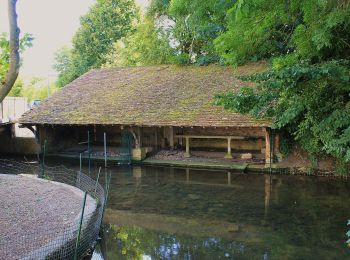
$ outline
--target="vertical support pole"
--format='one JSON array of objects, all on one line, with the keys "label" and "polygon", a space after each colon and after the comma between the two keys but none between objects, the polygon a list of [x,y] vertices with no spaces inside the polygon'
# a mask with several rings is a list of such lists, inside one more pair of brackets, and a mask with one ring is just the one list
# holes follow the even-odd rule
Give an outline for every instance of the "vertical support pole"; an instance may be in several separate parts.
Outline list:
[{"label": "vertical support pole", "polygon": [[[106,189],[105,192],[105,201],[103,206],[103,210],[102,213],[100,226],[102,226],[103,219],[108,199],[109,189],[111,178],[111,170],[108,178],[107,176],[107,171],[105,167],[106,184],[105,182]],[[108,179],[108,182],[107,180]]]},{"label": "vertical support pole", "polygon": [[228,159],[232,159],[231,146],[231,137],[228,137],[227,140],[227,153],[224,158]]},{"label": "vertical support pole", "polygon": [[190,138],[189,137],[185,137],[186,143],[186,151],[184,156],[187,158],[190,157]]},{"label": "vertical support pole", "polygon": [[108,182],[108,178],[107,169],[105,169],[105,190],[107,191]]},{"label": "vertical support pole", "polygon": [[80,163],[79,161],[80,166],[79,171],[81,174],[82,170],[82,154],[80,153],[79,157]]},{"label": "vertical support pole", "polygon": [[231,172],[227,172],[228,184],[230,187],[231,183]]},{"label": "vertical support pole", "polygon": [[90,145],[90,132],[89,129],[87,133],[88,135],[88,142],[87,140],[88,146],[88,160],[89,174],[90,176],[91,170],[91,160]]},{"label": "vertical support pole", "polygon": [[[270,175],[272,172],[272,147],[271,143],[272,145],[272,139],[270,134],[269,138],[270,146],[269,153],[270,151],[269,158],[269,165]],[[270,132],[271,134],[271,131]]]},{"label": "vertical support pole", "polygon": [[45,161],[46,151],[47,142],[46,138],[44,142],[43,153],[43,165],[45,165]]},{"label": "vertical support pole", "polygon": [[155,128],[155,150],[158,150],[158,141],[157,128]]},{"label": "vertical support pole", "polygon": [[106,138],[106,134],[104,131],[104,153],[105,167],[107,167],[107,149]]},{"label": "vertical support pole", "polygon": [[271,148],[270,150],[271,146],[270,148],[271,143],[270,140],[270,136],[269,129],[265,129],[265,164],[268,164],[270,160],[270,154]]},{"label": "vertical support pole", "polygon": [[101,167],[99,167],[98,175],[96,181],[94,193],[96,198],[96,193],[97,187],[99,180],[101,169]]},{"label": "vertical support pole", "polygon": [[80,242],[81,231],[83,220],[85,208],[86,200],[87,196],[87,192],[85,192],[84,195],[83,203],[82,208],[78,230],[78,232],[75,248],[74,260],[77,260],[78,258],[78,250]]},{"label": "vertical support pole", "polygon": [[81,171],[79,171],[77,175],[77,180],[76,185],[79,189],[80,188],[81,180]]},{"label": "vertical support pole", "polygon": [[174,130],[173,126],[170,126],[169,131],[169,144],[171,149],[174,149]]},{"label": "vertical support pole", "polygon": [[45,174],[45,162],[46,150],[47,140],[45,139],[43,147],[42,161],[41,174],[40,178],[43,178]]},{"label": "vertical support pole", "polygon": [[143,144],[142,143],[142,130],[139,126],[137,129],[137,136],[139,148],[141,148]]}]

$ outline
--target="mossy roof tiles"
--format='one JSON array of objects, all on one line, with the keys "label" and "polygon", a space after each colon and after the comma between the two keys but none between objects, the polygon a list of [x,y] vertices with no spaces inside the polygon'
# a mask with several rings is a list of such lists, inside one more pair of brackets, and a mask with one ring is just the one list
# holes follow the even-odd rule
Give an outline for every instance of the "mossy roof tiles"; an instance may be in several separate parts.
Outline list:
[{"label": "mossy roof tiles", "polygon": [[[267,121],[252,119],[251,117],[225,110],[221,107],[213,104],[215,94],[239,90],[243,83],[237,79],[232,68],[217,65],[205,66],[187,66],[163,65],[162,66],[134,67],[92,70],[75,80],[43,102],[39,106],[24,114],[19,123],[34,125],[40,124],[65,125],[131,125],[154,126],[190,126],[259,127],[270,125]],[[260,66],[252,66],[252,70],[256,70]]]}]

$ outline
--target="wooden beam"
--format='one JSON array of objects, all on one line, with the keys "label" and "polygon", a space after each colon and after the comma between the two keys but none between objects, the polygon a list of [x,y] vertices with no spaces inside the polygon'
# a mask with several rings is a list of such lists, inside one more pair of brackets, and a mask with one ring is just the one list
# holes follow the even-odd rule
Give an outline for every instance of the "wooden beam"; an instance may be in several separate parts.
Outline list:
[{"label": "wooden beam", "polygon": [[174,130],[172,126],[170,126],[169,131],[169,144],[171,149],[174,149]]},{"label": "wooden beam", "polygon": [[231,138],[229,138],[231,137],[227,138],[227,153],[224,158],[228,159],[232,159],[233,157],[232,158],[231,147]]},{"label": "wooden beam", "polygon": [[186,158],[190,157],[190,137],[185,137],[186,143],[186,148],[185,157],[188,157]]},{"label": "wooden beam", "polygon": [[137,130],[137,135],[139,146],[140,147],[142,147],[142,131],[141,127],[138,127]]}]

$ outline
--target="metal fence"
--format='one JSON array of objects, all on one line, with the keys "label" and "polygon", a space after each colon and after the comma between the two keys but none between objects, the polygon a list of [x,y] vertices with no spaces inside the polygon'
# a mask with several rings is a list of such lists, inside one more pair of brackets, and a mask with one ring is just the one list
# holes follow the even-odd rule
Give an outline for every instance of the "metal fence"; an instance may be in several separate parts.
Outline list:
[{"label": "metal fence", "polygon": [[87,210],[83,213],[86,207],[82,206],[78,217],[71,223],[64,225],[58,229],[51,230],[50,225],[45,226],[45,222],[37,225],[41,225],[39,233],[34,227],[33,231],[28,230],[24,230],[15,234],[1,234],[0,239],[0,259],[81,259],[92,247],[98,238],[103,217],[106,200],[106,193],[108,193],[108,182],[104,188],[95,180],[80,171],[76,171],[68,169],[63,166],[55,167],[43,167],[40,165],[35,165],[0,159],[0,174],[30,174],[39,176],[50,181],[59,182],[73,186],[83,191],[90,200],[95,201],[95,206]]}]

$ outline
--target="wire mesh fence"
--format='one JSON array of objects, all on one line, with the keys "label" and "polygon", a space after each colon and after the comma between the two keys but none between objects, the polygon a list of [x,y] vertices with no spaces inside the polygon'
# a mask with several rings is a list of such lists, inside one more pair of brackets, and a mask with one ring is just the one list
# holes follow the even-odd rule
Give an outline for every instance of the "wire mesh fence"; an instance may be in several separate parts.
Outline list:
[{"label": "wire mesh fence", "polygon": [[[105,188],[94,179],[80,171],[70,170],[63,166],[53,167],[38,165],[34,165],[7,160],[0,160],[0,174],[28,174],[36,176],[41,176],[41,181],[59,183],[59,185],[68,185],[73,186],[82,194],[87,193],[87,206],[84,207],[84,214],[82,214],[83,210],[83,205],[79,205],[80,211],[70,223],[63,223],[54,229],[47,223],[37,223],[38,227],[34,227],[26,230],[22,229],[15,234],[1,234],[0,239],[0,259],[81,259],[92,247],[98,238],[103,217],[106,199],[106,193],[105,189],[109,189],[107,184]],[[81,239],[77,239],[79,234]],[[23,218],[27,218],[24,214]]]}]

